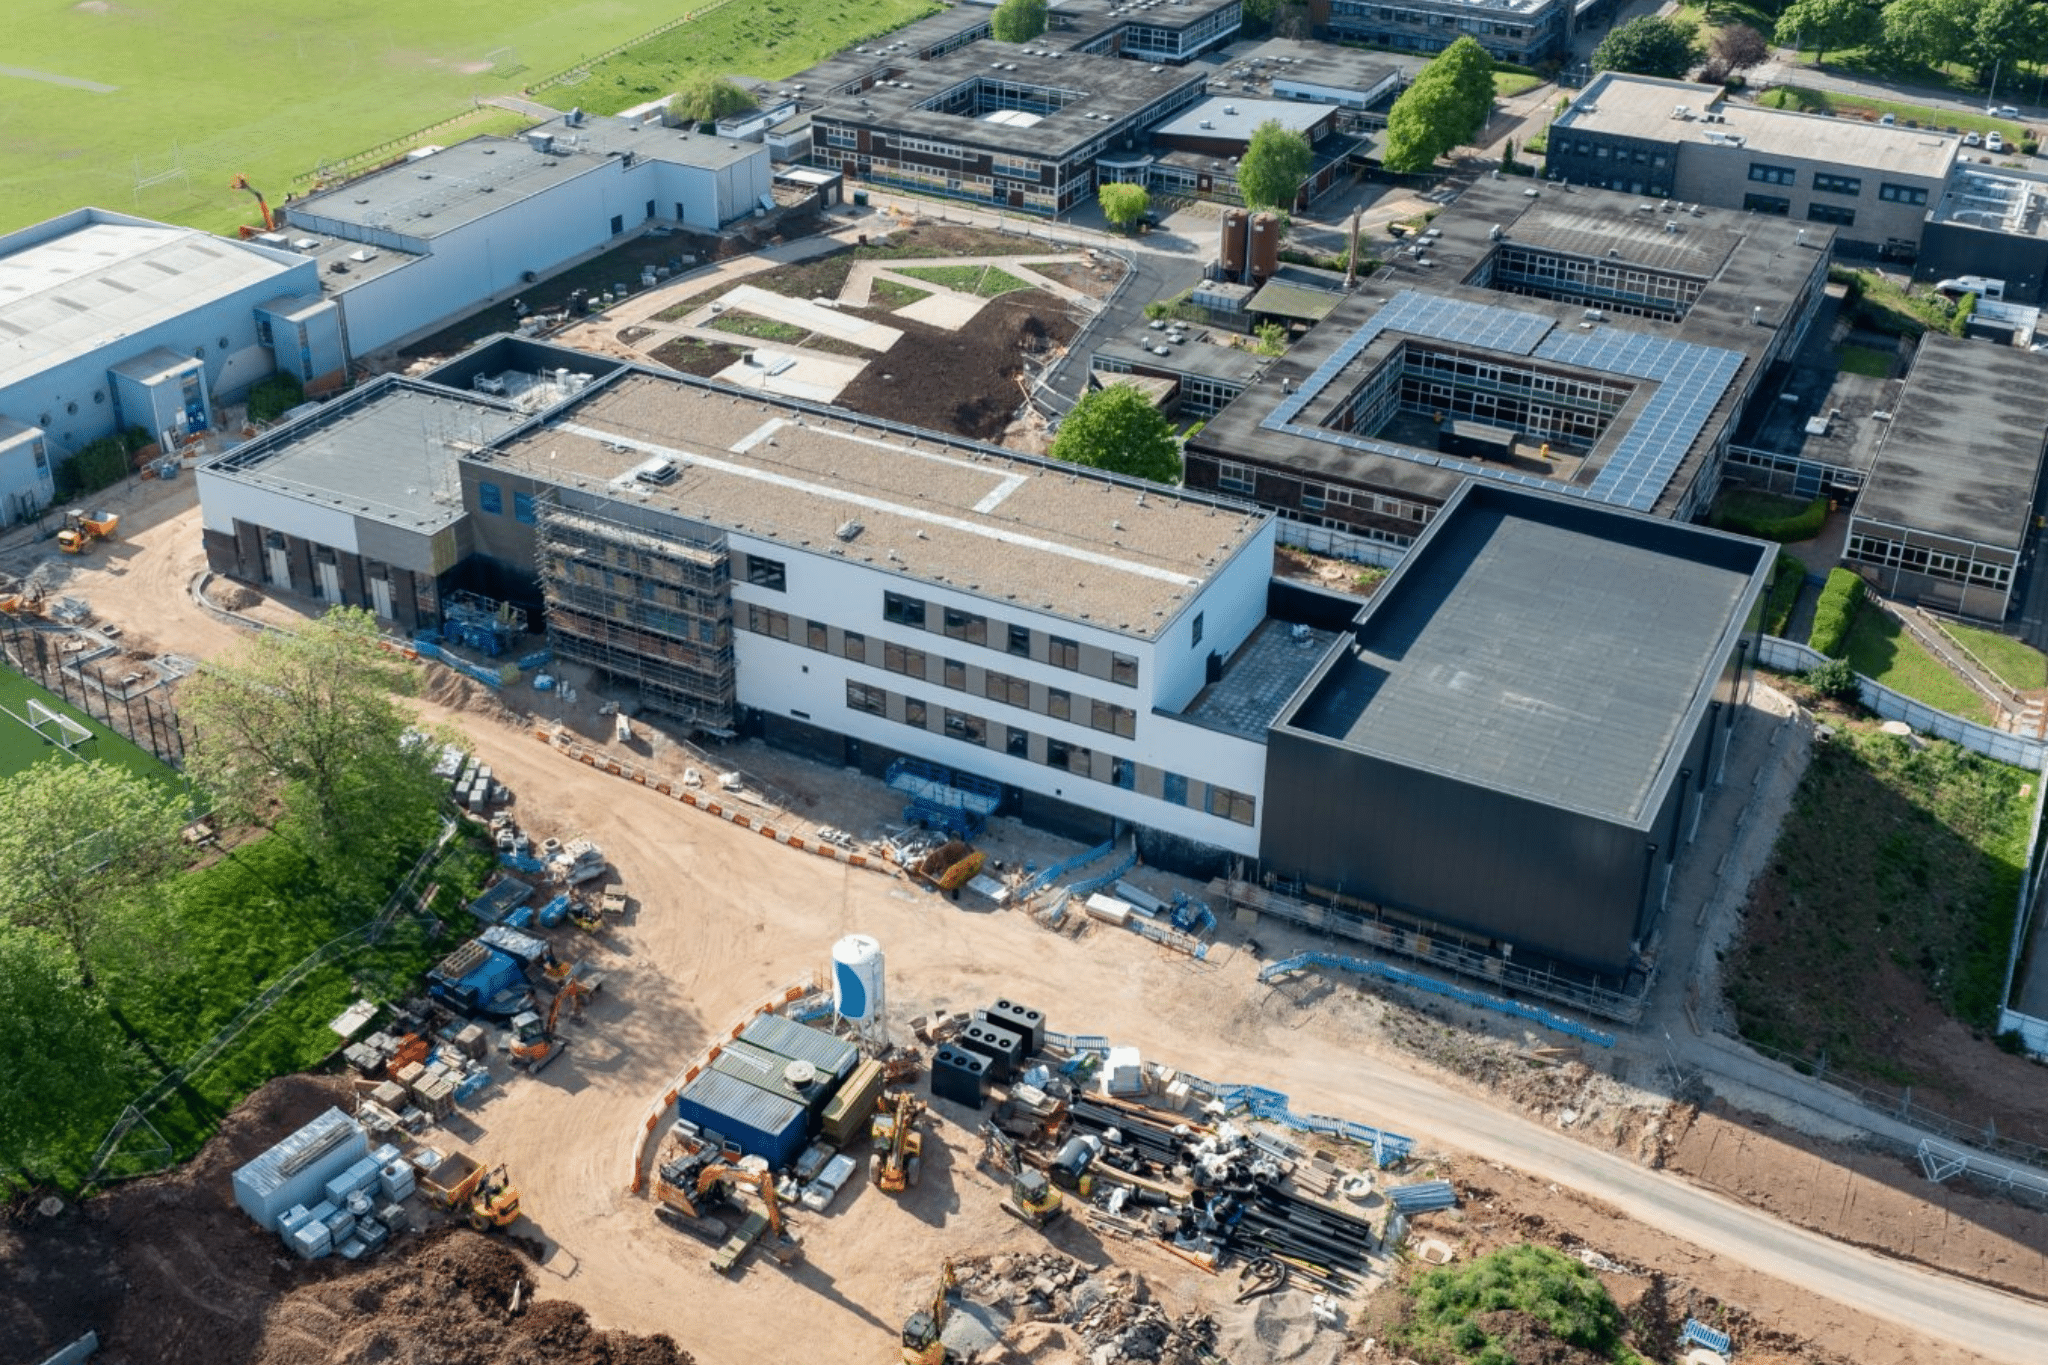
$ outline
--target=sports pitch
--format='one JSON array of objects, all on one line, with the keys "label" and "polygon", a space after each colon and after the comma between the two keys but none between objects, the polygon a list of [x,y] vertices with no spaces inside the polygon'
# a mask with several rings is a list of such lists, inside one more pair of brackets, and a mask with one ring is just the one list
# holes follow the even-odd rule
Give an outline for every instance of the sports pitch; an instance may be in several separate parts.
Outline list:
[{"label": "sports pitch", "polygon": [[58,756],[58,746],[23,723],[31,714],[28,704],[32,699],[86,727],[93,736],[78,746],[78,754],[121,766],[155,780],[174,783],[180,780],[172,769],[124,737],[9,668],[0,668],[0,731],[0,778],[8,777],[50,757]]},{"label": "sports pitch", "polygon": [[[686,12],[675,0],[350,0],[177,0],[176,4],[133,5],[114,0],[43,0],[6,7],[7,40],[0,47],[0,233],[88,204],[227,233],[258,218],[253,199],[227,188],[231,176],[242,173],[275,205],[311,184],[301,176],[448,118],[468,117],[421,140],[446,144],[481,133],[514,131],[527,121],[475,101],[489,95],[516,95],[522,87],[631,40]],[[699,0],[700,17],[650,44],[651,63],[637,49],[592,72],[587,82],[542,91],[543,102],[609,112],[670,92],[672,76],[690,67],[775,79],[935,8],[923,0]]]}]

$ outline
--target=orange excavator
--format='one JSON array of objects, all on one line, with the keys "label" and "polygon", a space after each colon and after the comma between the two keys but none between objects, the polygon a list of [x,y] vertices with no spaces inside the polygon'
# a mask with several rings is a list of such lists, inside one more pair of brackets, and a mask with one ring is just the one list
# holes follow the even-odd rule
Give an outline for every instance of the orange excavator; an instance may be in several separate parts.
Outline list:
[{"label": "orange excavator", "polygon": [[763,1207],[761,1212],[749,1212],[713,1255],[711,1265],[722,1273],[730,1273],[749,1249],[759,1242],[778,1262],[788,1265],[802,1258],[802,1241],[783,1222],[773,1174],[767,1171],[753,1172],[722,1161],[705,1165],[692,1181],[673,1183],[665,1172],[660,1174],[655,1187],[656,1200],[683,1218],[676,1220],[697,1231],[715,1235],[713,1228],[723,1231],[723,1225],[707,1216],[714,1199],[728,1198],[730,1193],[719,1188],[728,1185],[747,1185],[755,1188]]},{"label": "orange excavator", "polygon": [[901,1365],[945,1365],[959,1358],[947,1350],[942,1339],[942,1332],[951,1313],[958,1282],[952,1260],[943,1262],[938,1283],[929,1305],[911,1314],[905,1321],[901,1335]]},{"label": "orange excavator", "polygon": [[[262,232],[275,232],[277,228],[276,220],[262,192],[250,184],[244,175],[238,173],[231,178],[230,185],[231,190],[244,191],[255,197],[262,217]],[[258,230],[252,226],[244,225],[239,229],[242,239],[254,238]]]},{"label": "orange excavator", "polygon": [[594,993],[594,989],[579,978],[572,976],[564,980],[556,992],[545,1021],[534,1011],[523,1011],[510,1022],[514,1036],[509,1050],[513,1064],[536,1074],[567,1048],[569,1042],[558,1035],[556,1027],[565,1002],[572,1008],[572,1018],[581,1019],[585,1003]]}]

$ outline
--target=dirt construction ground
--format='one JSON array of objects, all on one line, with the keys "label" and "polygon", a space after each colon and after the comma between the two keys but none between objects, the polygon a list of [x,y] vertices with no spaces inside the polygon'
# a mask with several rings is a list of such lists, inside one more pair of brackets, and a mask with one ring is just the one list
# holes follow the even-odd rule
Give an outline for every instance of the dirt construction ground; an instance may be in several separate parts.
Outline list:
[{"label": "dirt construction ground", "polygon": [[[680,1071],[755,1006],[823,966],[835,938],[860,930],[884,945],[893,1018],[1009,997],[1044,1009],[1053,1028],[1107,1035],[1216,1081],[1260,1083],[1293,1095],[1296,1109],[1342,1115],[1410,1135],[1469,1191],[1467,1206],[1429,1224],[1458,1239],[1511,1231],[1595,1249],[1618,1265],[1656,1272],[1657,1303],[1723,1303],[1753,1334],[1754,1358],[1891,1365],[2038,1364],[2048,1333],[2048,1305],[1988,1285],[2042,1293],[2042,1221],[1972,1197],[1927,1204],[1900,1163],[1871,1163],[1862,1186],[1821,1186],[1832,1169],[1795,1138],[1716,1113],[1670,1112],[1661,1097],[1601,1088],[1612,1114],[1523,1112],[1418,1057],[1415,1038],[1451,1027],[1336,985],[1264,988],[1237,931],[1203,964],[1105,927],[1072,939],[980,902],[945,902],[889,876],[800,853],[564,757],[521,725],[428,702],[428,715],[462,725],[516,799],[528,831],[597,838],[639,906],[624,924],[577,942],[610,977],[566,1056],[537,1077],[500,1081],[431,1138],[510,1165],[524,1200],[515,1256],[463,1233],[428,1242],[414,1234],[380,1262],[297,1264],[231,1208],[226,1173],[321,1100],[317,1084],[293,1079],[267,1089],[196,1164],[49,1220],[30,1211],[0,1238],[0,1363],[30,1362],[90,1326],[102,1332],[105,1362],[623,1361],[682,1359],[660,1336],[707,1365],[817,1358],[888,1360],[903,1315],[927,1298],[940,1259],[1061,1251],[1091,1266],[1115,1258],[1176,1313],[1212,1313],[1233,1361],[1337,1359],[1335,1335],[1260,1329],[1254,1310],[1228,1307],[1235,1283],[1210,1279],[1157,1249],[1106,1241],[1077,1218],[1041,1235],[1002,1215],[965,1112],[939,1102],[922,1186],[898,1200],[856,1182],[826,1214],[796,1214],[808,1254],[792,1271],[752,1260],[729,1282],[706,1268],[706,1245],[667,1227],[631,1192],[647,1118]],[[198,608],[188,589],[202,566],[190,480],[153,487],[125,509],[124,538],[57,587],[163,646],[202,656],[234,643],[240,629]],[[1846,1230],[1875,1252],[1806,1231],[1888,1191],[1913,1194],[1906,1245],[1889,1209]],[[1040,1333],[1022,1354],[1041,1362],[1078,1360],[1074,1345]],[[1952,1265],[1982,1283],[1925,1273],[1913,1257]],[[1293,945],[1260,925],[1268,953]],[[510,1311],[510,1284],[523,1275],[521,1312]],[[1372,1359],[1354,1339],[1343,1358]]]}]

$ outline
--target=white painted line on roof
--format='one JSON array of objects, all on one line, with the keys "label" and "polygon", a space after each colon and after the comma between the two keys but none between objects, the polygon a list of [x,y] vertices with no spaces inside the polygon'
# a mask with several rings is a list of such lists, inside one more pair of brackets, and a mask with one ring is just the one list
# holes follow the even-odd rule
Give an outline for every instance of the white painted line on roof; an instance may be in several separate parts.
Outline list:
[{"label": "white painted line on roof", "polygon": [[985,514],[992,512],[1013,493],[1028,482],[1027,476],[1013,474],[1002,480],[998,487],[974,505],[973,509],[976,513]]},{"label": "white painted line on roof", "polygon": [[1201,581],[1185,574],[961,518],[925,510],[869,495],[859,494],[788,475],[729,462],[713,457],[573,422],[563,422],[557,429],[605,444],[668,457],[689,464],[866,509],[980,536],[1000,543],[1047,552],[1092,565],[1178,585],[1197,586]]},{"label": "white painted line on roof", "polygon": [[787,423],[783,418],[773,418],[766,422],[730,447],[734,453],[744,454],[770,437]]}]

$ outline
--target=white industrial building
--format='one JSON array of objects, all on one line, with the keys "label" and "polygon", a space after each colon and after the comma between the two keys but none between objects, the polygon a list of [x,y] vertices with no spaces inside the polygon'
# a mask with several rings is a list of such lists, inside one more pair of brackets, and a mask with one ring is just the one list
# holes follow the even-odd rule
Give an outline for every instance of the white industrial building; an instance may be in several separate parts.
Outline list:
[{"label": "white industrial building", "polygon": [[574,111],[514,138],[482,136],[405,161],[289,204],[281,232],[263,239],[316,257],[327,294],[341,306],[350,355],[363,356],[409,339],[560,268],[650,223],[670,223],[709,231],[772,204],[770,153],[766,146],[660,126],[659,118],[641,123],[588,118]]},{"label": "white industrial building", "polygon": [[98,209],[83,208],[0,238],[0,517],[11,523],[42,509],[55,496],[54,465],[101,437],[135,426],[169,447],[216,424],[218,407],[281,367],[312,385],[343,366],[335,309],[320,300],[316,264],[286,251]]}]

